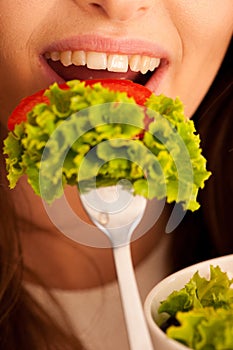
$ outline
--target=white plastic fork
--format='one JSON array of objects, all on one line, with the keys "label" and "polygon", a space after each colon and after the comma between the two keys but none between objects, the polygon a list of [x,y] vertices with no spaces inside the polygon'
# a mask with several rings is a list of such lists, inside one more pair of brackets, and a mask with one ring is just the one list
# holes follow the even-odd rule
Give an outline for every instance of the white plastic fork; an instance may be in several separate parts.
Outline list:
[{"label": "white plastic fork", "polygon": [[80,197],[86,211],[93,223],[105,234],[109,237],[112,246],[122,303],[124,312],[130,347],[131,350],[152,350],[153,346],[145,318],[135,276],[131,255],[130,244],[132,235],[142,218],[146,207],[147,201],[143,196],[135,196],[127,189],[120,185],[105,187],[91,190],[87,193],[82,193]]}]

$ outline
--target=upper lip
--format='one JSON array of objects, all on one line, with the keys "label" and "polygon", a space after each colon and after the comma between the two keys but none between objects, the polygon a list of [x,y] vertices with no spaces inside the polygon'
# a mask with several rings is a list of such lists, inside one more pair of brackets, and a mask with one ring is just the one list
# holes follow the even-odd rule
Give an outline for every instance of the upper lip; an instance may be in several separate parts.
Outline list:
[{"label": "upper lip", "polygon": [[158,44],[154,44],[153,42],[140,39],[133,39],[129,38],[125,39],[114,38],[104,37],[89,35],[84,35],[80,36],[72,37],[54,42],[45,47],[42,53],[56,51],[66,51],[68,50],[73,51],[78,50],[89,51],[126,54],[128,55],[137,54],[160,58],[169,61],[169,54],[162,46]]}]

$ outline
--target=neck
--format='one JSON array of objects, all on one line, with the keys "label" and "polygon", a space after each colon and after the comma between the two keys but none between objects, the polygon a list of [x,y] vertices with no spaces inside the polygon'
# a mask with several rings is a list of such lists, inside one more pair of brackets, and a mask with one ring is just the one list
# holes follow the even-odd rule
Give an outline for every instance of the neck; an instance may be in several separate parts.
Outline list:
[{"label": "neck", "polygon": [[[95,248],[82,245],[75,242],[58,233],[33,232],[35,233],[21,233],[25,266],[27,266],[25,273],[25,280],[34,283],[41,281],[46,287],[51,288],[63,289],[67,290],[92,288],[104,284],[112,282],[116,279],[116,275],[112,251],[112,248]],[[140,238],[131,243],[133,263],[135,267],[147,257],[156,247],[160,245],[163,239],[168,239],[168,235],[163,234],[158,229],[154,227],[147,233]],[[28,272],[33,270],[33,274]]]}]

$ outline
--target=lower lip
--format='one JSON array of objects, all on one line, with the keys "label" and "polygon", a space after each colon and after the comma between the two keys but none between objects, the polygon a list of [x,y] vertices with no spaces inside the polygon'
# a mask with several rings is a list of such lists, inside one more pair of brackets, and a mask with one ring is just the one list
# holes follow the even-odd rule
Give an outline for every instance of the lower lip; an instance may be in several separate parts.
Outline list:
[{"label": "lower lip", "polygon": [[40,66],[42,70],[42,72],[46,79],[46,82],[47,86],[48,86],[53,83],[56,82],[59,84],[61,84],[65,83],[64,79],[63,79],[54,71],[51,68],[48,64],[45,58],[44,58],[42,54],[39,59],[40,63]]},{"label": "lower lip", "polygon": [[[156,69],[154,75],[153,73],[150,79],[146,82],[145,86],[149,89],[155,93],[157,92],[162,81],[168,68],[168,62],[162,60],[160,65],[158,69]],[[65,80],[56,73],[49,65],[46,60],[42,55],[40,58],[40,64],[43,70],[43,74],[45,75],[47,82],[48,86],[56,81],[59,85],[65,82]],[[121,73],[115,74],[117,73],[114,73],[110,76],[111,75],[107,76],[111,78],[122,79],[128,79],[133,80],[130,74]],[[103,74],[101,71],[101,78],[108,73],[103,71]],[[78,77],[75,79],[82,79],[82,77]],[[134,73],[132,72],[132,76],[134,76]],[[110,71],[109,74],[111,74]]]},{"label": "lower lip", "polygon": [[160,85],[161,85],[162,81],[163,80],[164,80],[166,73],[169,67],[169,62],[167,61],[161,61],[161,63],[159,67],[156,71],[147,82],[145,85],[148,89],[158,94]]}]

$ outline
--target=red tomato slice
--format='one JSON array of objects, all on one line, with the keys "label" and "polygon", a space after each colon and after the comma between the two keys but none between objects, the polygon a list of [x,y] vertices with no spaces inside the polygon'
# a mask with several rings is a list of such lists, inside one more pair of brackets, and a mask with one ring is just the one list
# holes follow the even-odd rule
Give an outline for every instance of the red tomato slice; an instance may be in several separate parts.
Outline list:
[{"label": "red tomato slice", "polygon": [[27,120],[27,114],[37,103],[46,102],[44,103],[49,103],[49,101],[47,97],[43,95],[45,91],[46,90],[40,90],[34,94],[23,99],[22,99],[18,105],[13,111],[8,120],[8,129],[12,131],[13,130],[14,130],[15,125]]},{"label": "red tomato slice", "polygon": [[132,97],[135,99],[136,103],[143,106],[148,98],[150,97],[152,93],[149,89],[142,85],[135,83],[134,82],[129,80],[113,79],[94,79],[92,80],[86,80],[85,83],[87,85],[92,85],[99,82],[103,85],[102,86],[114,91],[125,92],[127,93],[128,97]]},{"label": "red tomato slice", "polygon": [[[137,84],[129,80],[111,79],[94,79],[92,80],[86,80],[84,85],[91,86],[95,84],[95,83],[100,82],[102,86],[114,91],[126,92],[129,97],[133,97],[135,99],[136,103],[143,106],[145,102],[151,95],[151,91],[145,87],[139,84]],[[45,89],[39,91],[32,95],[24,98],[21,101],[11,114],[8,121],[8,128],[10,131],[14,130],[15,125],[27,120],[27,113],[32,110],[35,105],[43,102],[49,104],[49,99],[44,95]],[[58,86],[62,89],[68,88],[67,84],[62,84]]]},{"label": "red tomato slice", "polygon": [[[44,97],[44,93],[47,89],[43,89],[27,97],[23,98],[17,106],[13,111],[8,120],[8,130],[13,131],[16,124],[20,124],[22,122],[27,120],[27,113],[31,111],[36,104],[41,103],[45,103],[49,104],[49,100],[45,95]],[[65,84],[65,83],[58,86],[62,89],[65,89],[69,87]]]},{"label": "red tomato slice", "polygon": [[[146,101],[149,97],[150,97],[152,93],[149,89],[142,85],[135,83],[134,82],[129,80],[113,79],[98,79],[94,80],[87,80],[85,81],[85,85],[89,85],[91,86],[96,83],[101,82],[102,86],[114,91],[126,92],[128,96],[129,97],[133,97],[137,104],[143,107]],[[146,130],[147,130],[149,125],[152,120],[153,119],[150,119],[145,110],[144,124],[145,126],[141,133],[136,136],[135,138],[139,139],[143,139],[145,131]]]}]

